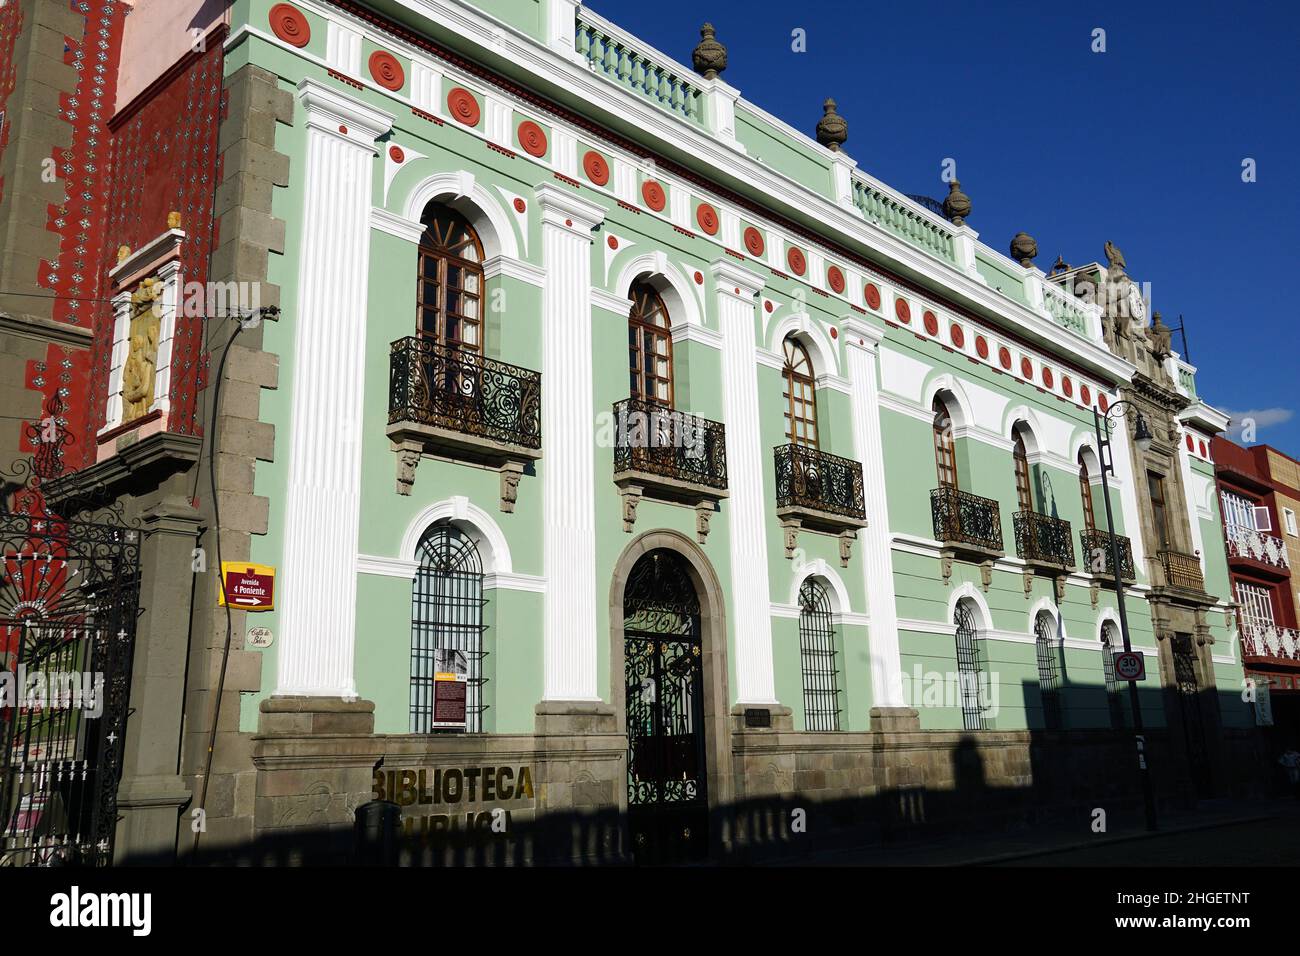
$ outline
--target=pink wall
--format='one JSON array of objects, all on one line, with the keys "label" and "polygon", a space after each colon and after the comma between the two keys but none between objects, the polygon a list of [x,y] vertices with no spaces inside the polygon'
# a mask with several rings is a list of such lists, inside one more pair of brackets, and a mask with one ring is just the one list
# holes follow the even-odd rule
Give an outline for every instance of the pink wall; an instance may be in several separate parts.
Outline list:
[{"label": "pink wall", "polygon": [[227,13],[231,0],[126,0],[132,8],[126,19],[117,89],[115,110],[120,110],[191,49],[195,41],[192,30],[196,29],[205,37],[213,27],[227,20]]}]

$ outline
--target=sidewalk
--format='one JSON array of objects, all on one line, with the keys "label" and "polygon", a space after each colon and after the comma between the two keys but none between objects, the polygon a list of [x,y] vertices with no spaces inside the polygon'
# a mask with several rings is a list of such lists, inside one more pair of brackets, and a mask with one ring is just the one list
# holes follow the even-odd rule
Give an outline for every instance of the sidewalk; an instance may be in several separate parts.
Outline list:
[{"label": "sidewalk", "polygon": [[[1092,833],[1090,819],[1081,819],[1076,827],[1057,823],[1041,826],[1028,826],[985,834],[955,835],[932,839],[902,840],[891,843],[815,852],[803,858],[767,863],[776,866],[980,866],[1093,848],[1241,824],[1297,816],[1300,810],[1294,800],[1269,799],[1253,801],[1205,800],[1197,810],[1166,814],[1158,820],[1159,830],[1153,833],[1146,831],[1142,820],[1128,821],[1126,826],[1111,825],[1106,833]],[[1042,865],[1052,865],[1045,859]]]}]

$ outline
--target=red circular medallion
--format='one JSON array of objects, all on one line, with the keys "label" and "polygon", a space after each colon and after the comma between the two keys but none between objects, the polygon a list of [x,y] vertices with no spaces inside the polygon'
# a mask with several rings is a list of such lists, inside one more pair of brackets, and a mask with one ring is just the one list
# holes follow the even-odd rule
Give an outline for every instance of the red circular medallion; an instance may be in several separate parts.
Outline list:
[{"label": "red circular medallion", "polygon": [[1027,379],[1032,380],[1033,372],[1033,362],[1027,357],[1022,356],[1020,366],[1022,376]]},{"label": "red circular medallion", "polygon": [[296,47],[303,47],[309,42],[311,34],[309,24],[304,14],[292,5],[285,3],[276,3],[269,12],[269,21],[274,34],[280,39]]},{"label": "red circular medallion", "polygon": [[368,64],[371,75],[379,85],[391,91],[399,91],[405,83],[404,71],[399,61],[390,53],[383,51],[374,51],[369,58]]},{"label": "red circular medallion", "polygon": [[982,359],[987,359],[989,356],[989,346],[987,341],[983,335],[977,335],[975,344],[978,356]]},{"label": "red circular medallion", "polygon": [[1084,383],[1080,388],[1080,396],[1082,401],[1085,406],[1091,406],[1091,393],[1089,387]]},{"label": "red circular medallion", "polygon": [[953,323],[950,327],[950,339],[952,343],[956,348],[960,349],[964,347],[964,331],[960,325]]},{"label": "red circular medallion", "polygon": [[764,308],[766,312],[770,314],[773,310],[773,304],[770,300],[764,301]]},{"label": "red circular medallion", "polygon": [[836,327],[830,327],[830,334],[832,339],[838,339],[838,331]]},{"label": "red circular medallion", "polygon": [[388,152],[392,161],[399,164],[404,162],[404,152],[398,145],[391,145]]},{"label": "red circular medallion", "polygon": [[583,168],[588,179],[597,185],[605,185],[609,178],[609,167],[603,156],[597,152],[589,150],[585,154],[583,160]]},{"label": "red circular medallion", "polygon": [[1208,458],[1208,453],[1206,444],[1203,440],[1199,440],[1199,446],[1200,456]]},{"label": "red circular medallion", "polygon": [[747,227],[744,232],[743,239],[746,248],[751,255],[755,257],[759,257],[763,255],[765,248],[765,243],[762,235],[760,231],[753,227]]},{"label": "red circular medallion", "polygon": [[701,229],[708,235],[714,235],[718,232],[719,224],[719,220],[715,209],[709,203],[702,203],[697,207],[696,216],[697,222]]},{"label": "red circular medallion", "polygon": [[1193,437],[1190,432],[1185,434],[1185,440],[1186,446],[1189,451],[1194,451],[1194,441]]},{"label": "red circular medallion", "polygon": [[795,274],[800,276],[804,275],[807,265],[805,256],[799,248],[791,246],[787,252],[787,262],[790,268]]},{"label": "red circular medallion", "polygon": [[846,285],[844,274],[840,268],[836,266],[831,266],[828,270],[827,277],[828,283],[833,291],[838,294],[843,293]]},{"label": "red circular medallion", "polygon": [[448,113],[457,121],[465,125],[473,127],[478,125],[480,118],[480,109],[477,101],[471,93],[463,88],[456,87],[449,92],[447,98]]},{"label": "red circular medallion", "polygon": [[517,133],[520,144],[526,152],[535,157],[539,158],[545,155],[547,148],[547,137],[542,128],[536,123],[530,120],[526,120],[520,123]]},{"label": "red circular medallion", "polygon": [[341,134],[347,135],[348,131],[348,127],[345,125],[341,125],[337,128]]},{"label": "red circular medallion", "polygon": [[904,323],[910,323],[911,316],[910,311],[910,307],[906,300],[898,298],[895,304],[895,312],[898,319]]},{"label": "red circular medallion", "polygon": [[704,280],[702,273],[697,270],[694,274],[694,280],[697,285],[702,285]]},{"label": "red circular medallion", "polygon": [[1073,383],[1069,376],[1063,376],[1062,383],[1062,391],[1066,397],[1072,397],[1073,393]]},{"label": "red circular medallion", "polygon": [[926,332],[931,335],[937,335],[939,327],[937,316],[930,310],[923,311],[923,322]]},{"label": "red circular medallion", "polygon": [[513,202],[513,206],[518,213],[524,213],[526,209],[526,202],[521,198],[516,197]]},{"label": "red circular medallion", "polygon": [[1041,375],[1044,386],[1050,389],[1054,384],[1054,375],[1051,368],[1043,367]]},{"label": "red circular medallion", "polygon": [[881,303],[881,295],[877,286],[872,283],[867,283],[864,288],[864,298],[868,306],[873,310],[879,310]]},{"label": "red circular medallion", "polygon": [[1104,413],[1108,411],[1109,403],[1107,396],[1103,393],[1098,393],[1098,403],[1100,410]]},{"label": "red circular medallion", "polygon": [[658,212],[664,210],[666,203],[666,195],[661,185],[653,180],[646,180],[642,186],[642,194],[645,204],[654,211]]},{"label": "red circular medallion", "polygon": [[1012,359],[1011,354],[1008,348],[1004,346],[999,348],[999,362],[1003,369],[1010,370],[1012,366]]},{"label": "red circular medallion", "polygon": [[617,239],[614,235],[607,236],[607,243],[608,247],[612,250],[616,250],[619,244]]}]

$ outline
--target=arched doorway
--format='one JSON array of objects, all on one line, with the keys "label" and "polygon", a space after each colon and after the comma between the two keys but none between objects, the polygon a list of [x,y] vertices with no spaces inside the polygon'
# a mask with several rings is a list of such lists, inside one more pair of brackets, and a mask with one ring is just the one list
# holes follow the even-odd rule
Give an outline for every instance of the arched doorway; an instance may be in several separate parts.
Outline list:
[{"label": "arched doorway", "polygon": [[704,667],[700,600],[683,557],[673,551],[658,547],[640,556],[629,574],[623,594],[623,636],[625,707],[628,744],[627,773],[629,830],[634,858],[640,863],[659,863],[700,858],[708,853],[708,762],[706,757]]}]

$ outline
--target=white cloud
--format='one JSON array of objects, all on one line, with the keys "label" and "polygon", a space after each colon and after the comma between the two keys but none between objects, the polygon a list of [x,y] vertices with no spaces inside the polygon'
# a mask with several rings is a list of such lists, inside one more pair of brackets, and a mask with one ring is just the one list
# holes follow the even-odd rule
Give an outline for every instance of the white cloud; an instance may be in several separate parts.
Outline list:
[{"label": "white cloud", "polygon": [[1279,407],[1235,411],[1223,410],[1232,418],[1227,433],[1228,437],[1234,441],[1242,441],[1242,430],[1247,422],[1252,422],[1255,429],[1260,430],[1273,426],[1283,424],[1290,420],[1294,414],[1293,410]]}]

